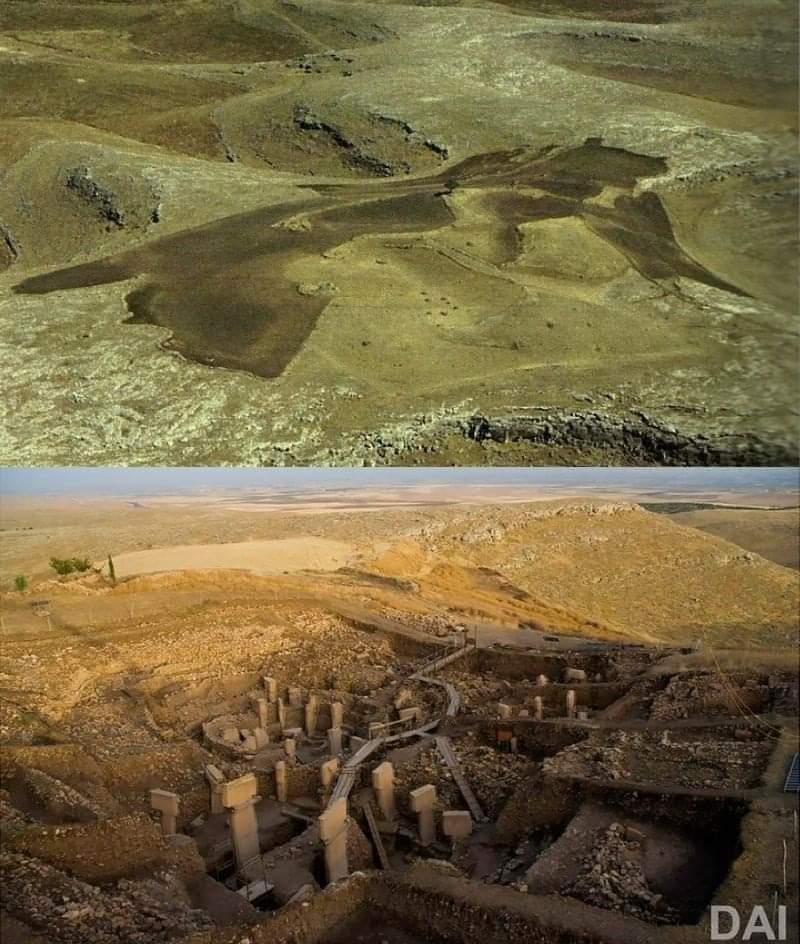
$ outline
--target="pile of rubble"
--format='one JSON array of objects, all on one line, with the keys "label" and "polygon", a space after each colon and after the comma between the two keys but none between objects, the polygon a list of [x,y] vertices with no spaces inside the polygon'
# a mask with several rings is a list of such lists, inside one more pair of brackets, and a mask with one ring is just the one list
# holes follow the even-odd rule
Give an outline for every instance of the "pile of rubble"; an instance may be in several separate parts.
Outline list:
[{"label": "pile of rubble", "polygon": [[460,792],[436,747],[432,744],[419,752],[414,760],[395,765],[395,790],[401,806],[410,791],[424,784],[435,784],[437,791],[437,808],[441,810],[461,808],[462,802]]},{"label": "pile of rubble", "polygon": [[122,879],[110,887],[100,888],[78,880],[36,859],[12,852],[3,852],[0,859],[5,906],[18,918],[35,929],[46,928],[51,944],[85,944],[88,940],[98,944],[117,944],[120,940],[132,944],[152,944],[214,926],[205,912],[191,908],[179,894],[166,894],[164,885],[154,881],[136,882]]},{"label": "pile of rubble", "polygon": [[37,769],[29,768],[24,774],[24,783],[34,801],[52,814],[57,815],[64,821],[84,821],[88,819],[101,818],[108,814],[102,807],[62,781]]},{"label": "pile of rubble", "polygon": [[671,678],[665,689],[654,699],[650,716],[652,720],[664,721],[678,719],[684,719],[699,715],[706,717],[729,716],[737,711],[728,686],[724,684],[720,678],[710,674],[683,676],[677,675]]},{"label": "pile of rubble", "polygon": [[628,837],[625,828],[618,823],[612,823],[584,861],[582,871],[578,878],[561,891],[566,894],[592,905],[610,910],[615,910],[652,923],[675,923],[678,915],[664,903],[662,896],[651,891],[647,883],[642,866],[641,845],[637,840]]},{"label": "pile of rubble", "polygon": [[602,742],[591,739],[569,746],[543,762],[542,770],[552,776],[609,781],[629,780],[644,783],[669,783],[686,788],[719,789],[746,789],[754,786],[767,763],[773,746],[770,740],[714,740],[692,741],[680,739],[677,734],[664,731],[659,733],[613,732]]},{"label": "pile of rubble", "polygon": [[317,613],[293,614],[291,629],[285,632],[284,645],[269,656],[268,673],[278,678],[292,679],[294,684],[308,689],[323,688],[360,695],[367,695],[391,681],[396,675],[401,674],[400,663],[388,640],[378,635],[367,635],[339,619]]},{"label": "pile of rubble", "polygon": [[406,625],[440,638],[449,636],[453,633],[466,630],[466,626],[461,623],[454,622],[452,617],[443,614],[431,613],[415,613],[404,611],[397,611],[397,616]]},{"label": "pile of rubble", "polygon": [[498,702],[507,700],[514,687],[511,683],[490,673],[475,674],[460,668],[461,663],[456,663],[445,669],[441,676],[454,684],[461,697],[462,704],[469,713],[484,717],[492,717],[496,714]]},{"label": "pile of rubble", "polygon": [[8,829],[15,829],[23,827],[32,821],[32,818],[27,814],[19,810],[14,804],[8,791],[4,789],[0,789],[0,831]]},{"label": "pile of rubble", "polygon": [[531,764],[530,759],[523,755],[502,753],[487,745],[476,744],[471,736],[453,741],[455,752],[467,780],[486,814],[492,819],[496,818],[509,798],[520,783],[526,778]]},{"label": "pile of rubble", "polygon": [[608,781],[632,779],[631,771],[625,765],[626,751],[625,746],[626,732],[611,734],[607,743],[602,744],[592,741],[583,741],[568,746],[552,757],[546,758],[542,763],[542,772],[546,775],[562,777],[591,778]]}]

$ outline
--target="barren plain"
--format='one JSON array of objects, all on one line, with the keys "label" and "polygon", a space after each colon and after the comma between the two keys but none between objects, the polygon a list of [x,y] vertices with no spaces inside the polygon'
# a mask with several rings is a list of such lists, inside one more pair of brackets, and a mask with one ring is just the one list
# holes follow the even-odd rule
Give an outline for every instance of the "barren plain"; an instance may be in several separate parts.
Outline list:
[{"label": "barren plain", "polygon": [[184,0],[106,2],[5,0],[0,11],[0,301],[6,386],[1,456],[13,464],[269,464],[790,463],[796,460],[796,8],[789,0],[631,0],[590,3],[580,0],[443,0],[405,4],[348,0]]}]

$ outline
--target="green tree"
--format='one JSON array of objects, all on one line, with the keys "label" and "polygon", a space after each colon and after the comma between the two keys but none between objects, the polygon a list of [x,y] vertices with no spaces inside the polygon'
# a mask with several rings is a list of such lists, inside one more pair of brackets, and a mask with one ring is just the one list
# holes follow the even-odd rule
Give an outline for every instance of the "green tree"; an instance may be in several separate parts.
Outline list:
[{"label": "green tree", "polygon": [[69,560],[74,571],[81,572],[85,572],[91,569],[92,565],[91,561],[87,558],[73,558]]},{"label": "green tree", "polygon": [[27,578],[23,575],[17,575],[14,580],[14,585],[16,590],[20,592],[24,591],[28,586],[28,582]]},{"label": "green tree", "polygon": [[60,559],[53,557],[50,560],[50,567],[55,570],[57,574],[64,576],[73,572],[75,568],[71,559]]}]

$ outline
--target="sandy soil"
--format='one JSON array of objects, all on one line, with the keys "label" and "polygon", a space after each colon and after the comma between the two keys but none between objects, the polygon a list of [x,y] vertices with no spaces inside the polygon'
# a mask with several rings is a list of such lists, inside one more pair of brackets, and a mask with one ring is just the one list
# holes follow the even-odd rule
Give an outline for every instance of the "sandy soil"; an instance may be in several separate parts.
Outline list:
[{"label": "sandy soil", "polygon": [[[322,571],[331,570],[354,562],[354,548],[347,543],[317,538],[291,538],[281,540],[244,542],[225,544],[171,546],[157,549],[124,553],[113,558],[117,578],[168,571],[193,570],[224,570],[243,569],[262,575],[285,573],[306,570]],[[103,566],[104,561],[99,561],[97,566]]]}]

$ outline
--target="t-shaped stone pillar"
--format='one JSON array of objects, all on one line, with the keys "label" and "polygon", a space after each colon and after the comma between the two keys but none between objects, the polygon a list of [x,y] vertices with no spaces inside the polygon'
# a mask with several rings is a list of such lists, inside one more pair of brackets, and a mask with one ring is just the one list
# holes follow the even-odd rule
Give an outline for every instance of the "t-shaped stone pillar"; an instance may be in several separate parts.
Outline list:
[{"label": "t-shaped stone pillar", "polygon": [[326,876],[328,883],[333,883],[347,877],[348,873],[347,848],[347,801],[345,797],[340,797],[331,803],[318,819],[319,836],[324,846],[324,853]]},{"label": "t-shaped stone pillar", "polygon": [[330,704],[331,722],[331,727],[341,727],[343,723],[343,703],[335,702]]},{"label": "t-shaped stone pillar", "polygon": [[534,708],[534,718],[539,721],[543,720],[543,700],[541,696],[535,696],[533,700]]},{"label": "t-shaped stone pillar", "polygon": [[546,686],[549,682],[548,676],[544,674],[539,674],[536,679],[536,686]]},{"label": "t-shaped stone pillar", "polygon": [[313,737],[316,731],[317,715],[317,701],[316,696],[311,695],[308,700],[305,706],[305,726],[307,737]]},{"label": "t-shaped stone pillar", "polygon": [[277,708],[279,724],[282,730],[286,728],[286,705],[282,699],[278,699],[278,708]]},{"label": "t-shaped stone pillar", "polygon": [[568,690],[566,696],[566,710],[567,718],[574,718],[576,710],[576,692],[573,690]]},{"label": "t-shaped stone pillar", "polygon": [[255,774],[251,773],[225,783],[222,789],[222,804],[228,810],[229,823],[237,868],[242,871],[245,865],[260,854],[257,819],[254,805],[262,798],[257,795],[257,782]]},{"label": "t-shaped stone pillar", "polygon": [[320,772],[322,787],[326,791],[330,788],[337,773],[339,768],[339,761],[336,757],[322,763],[320,767]]},{"label": "t-shaped stone pillar", "polygon": [[294,764],[296,759],[296,740],[293,738],[287,738],[284,742],[284,750],[290,763]]},{"label": "t-shaped stone pillar", "polygon": [[260,698],[257,702],[259,723],[259,728],[266,730],[268,724],[268,720],[269,704],[267,699]]},{"label": "t-shaped stone pillar", "polygon": [[502,719],[510,719],[512,716],[512,709],[510,705],[502,703],[498,703],[498,709],[499,717]]},{"label": "t-shaped stone pillar", "polygon": [[275,678],[264,676],[262,679],[267,699],[270,702],[277,700],[277,684]]},{"label": "t-shaped stone pillar", "polygon": [[585,682],[587,678],[587,674],[585,670],[567,667],[564,672],[564,682]]},{"label": "t-shaped stone pillar", "polygon": [[334,756],[339,755],[342,751],[342,731],[341,727],[332,727],[327,731],[329,753]]},{"label": "t-shaped stone pillar", "polygon": [[436,799],[436,789],[434,785],[427,784],[409,792],[409,801],[411,809],[417,814],[419,837],[420,842],[424,847],[435,841],[436,833],[434,807]]},{"label": "t-shaped stone pillar", "polygon": [[442,829],[444,834],[452,840],[453,844],[458,840],[468,837],[472,833],[473,827],[472,817],[469,811],[458,811],[445,811],[442,815]]},{"label": "t-shaped stone pillar", "polygon": [[279,802],[283,803],[287,802],[288,796],[288,779],[287,766],[285,761],[278,761],[275,765],[276,791],[276,797]]},{"label": "t-shaped stone pillar", "polygon": [[288,688],[288,693],[289,705],[292,707],[300,707],[302,704],[302,689],[298,687],[293,686]]},{"label": "t-shaped stone pillar", "polygon": [[391,822],[395,817],[396,813],[394,797],[394,768],[390,762],[385,761],[372,770],[372,784],[378,806],[384,819]]},{"label": "t-shaped stone pillar", "polygon": [[159,789],[151,789],[150,795],[151,808],[160,812],[162,835],[166,837],[175,835],[180,799],[177,794]]},{"label": "t-shaped stone pillar", "polygon": [[225,778],[221,770],[214,765],[206,765],[204,770],[206,779],[209,785],[210,795],[210,811],[213,816],[222,813],[224,808],[222,804],[222,787]]}]

